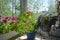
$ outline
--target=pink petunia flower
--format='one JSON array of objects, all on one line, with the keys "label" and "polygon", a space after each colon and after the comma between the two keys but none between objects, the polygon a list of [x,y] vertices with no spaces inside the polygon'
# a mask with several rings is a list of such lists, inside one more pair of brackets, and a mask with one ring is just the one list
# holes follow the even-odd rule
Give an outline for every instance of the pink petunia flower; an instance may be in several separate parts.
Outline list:
[{"label": "pink petunia flower", "polygon": [[3,19],[3,22],[6,23],[7,23],[7,19]]},{"label": "pink petunia flower", "polygon": [[17,18],[16,17],[12,17],[12,22],[17,22]]},{"label": "pink petunia flower", "polygon": [[5,16],[1,16],[1,19],[4,20],[5,18]]},{"label": "pink petunia flower", "polygon": [[12,18],[12,16],[10,16],[9,15],[8,20],[11,20]]}]

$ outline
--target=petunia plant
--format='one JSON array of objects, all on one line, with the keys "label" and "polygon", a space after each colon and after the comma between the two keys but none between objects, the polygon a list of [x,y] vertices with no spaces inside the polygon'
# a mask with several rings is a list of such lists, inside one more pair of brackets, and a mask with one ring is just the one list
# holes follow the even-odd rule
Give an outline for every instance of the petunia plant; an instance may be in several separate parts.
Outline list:
[{"label": "petunia plant", "polygon": [[17,18],[13,16],[6,17],[4,16],[0,16],[0,33],[7,33],[14,30],[19,33],[22,34],[26,33],[27,32],[34,32],[35,31],[34,27],[35,29],[34,24],[35,26],[35,20],[33,16],[33,12],[29,11],[22,13],[21,17],[20,14]]},{"label": "petunia plant", "polygon": [[17,18],[15,17],[8,17],[0,16],[0,33],[7,33],[13,30],[15,30],[15,26],[18,26],[16,25],[17,23]]}]

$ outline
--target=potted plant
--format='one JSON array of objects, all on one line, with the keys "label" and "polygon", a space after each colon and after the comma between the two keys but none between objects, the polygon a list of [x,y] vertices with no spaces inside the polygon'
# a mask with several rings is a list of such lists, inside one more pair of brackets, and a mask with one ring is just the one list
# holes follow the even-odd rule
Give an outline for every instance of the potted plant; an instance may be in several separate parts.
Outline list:
[{"label": "potted plant", "polygon": [[[34,34],[35,30],[35,26],[34,28],[35,21],[33,17],[33,13],[29,11],[26,12],[25,11],[21,17],[18,17],[19,21],[18,27],[19,25],[18,32],[20,32],[20,34],[22,34],[26,33],[27,37],[27,39],[31,40],[35,38],[35,32]],[[34,37],[31,37],[32,36]]]}]

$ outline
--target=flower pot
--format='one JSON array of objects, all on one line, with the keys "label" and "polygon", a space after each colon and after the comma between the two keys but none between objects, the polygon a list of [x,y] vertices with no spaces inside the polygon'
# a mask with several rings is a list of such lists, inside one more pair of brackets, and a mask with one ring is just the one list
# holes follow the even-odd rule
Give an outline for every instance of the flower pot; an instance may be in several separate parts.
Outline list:
[{"label": "flower pot", "polygon": [[26,33],[27,37],[27,40],[35,40],[35,33],[29,32]]}]

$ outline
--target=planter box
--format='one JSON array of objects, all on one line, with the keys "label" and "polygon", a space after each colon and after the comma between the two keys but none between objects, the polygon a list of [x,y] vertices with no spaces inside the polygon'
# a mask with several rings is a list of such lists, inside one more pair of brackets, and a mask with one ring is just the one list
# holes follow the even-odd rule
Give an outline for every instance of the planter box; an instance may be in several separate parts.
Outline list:
[{"label": "planter box", "polygon": [[51,30],[50,33],[50,35],[58,37],[60,37],[60,29],[54,29],[56,30]]},{"label": "planter box", "polygon": [[0,40],[7,40],[12,37],[18,34],[17,32],[13,31],[10,32],[5,34],[0,34]]}]

